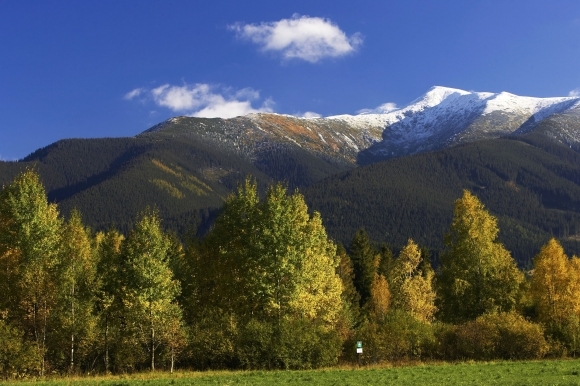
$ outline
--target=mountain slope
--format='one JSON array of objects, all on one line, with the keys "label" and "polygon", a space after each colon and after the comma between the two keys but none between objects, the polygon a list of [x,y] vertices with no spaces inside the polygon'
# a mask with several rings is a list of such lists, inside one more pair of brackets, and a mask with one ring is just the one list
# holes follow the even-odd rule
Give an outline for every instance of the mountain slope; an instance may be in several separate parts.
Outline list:
[{"label": "mountain slope", "polygon": [[327,176],[349,169],[345,164],[336,164],[319,158],[299,148],[274,147],[262,152],[259,158],[254,160],[232,151],[213,146],[195,137],[163,135],[143,135],[133,138],[78,139],[63,140],[35,152],[19,162],[0,162],[0,184],[7,184],[24,168],[34,168],[39,172],[47,190],[50,201],[58,203],[62,212],[66,215],[74,208],[79,209],[87,223],[96,229],[105,229],[112,225],[126,231],[137,214],[148,206],[156,206],[164,217],[166,227],[183,232],[190,226],[203,222],[221,207],[225,198],[247,174],[256,178],[262,188],[276,181],[286,181],[291,188],[304,187]]},{"label": "mountain slope", "polygon": [[[263,153],[273,148],[297,148],[332,163],[345,165],[366,164],[390,158],[445,148],[463,143],[515,134],[519,135],[533,131],[541,122],[557,115],[580,116],[580,97],[540,98],[524,97],[506,93],[473,92],[437,86],[403,108],[392,111],[378,110],[355,115],[341,115],[322,118],[300,118],[276,114],[255,114],[229,119],[205,119],[182,117],[173,118],[156,126],[141,135],[194,137],[254,160],[259,159]],[[580,132],[577,131],[567,139],[577,144],[580,140]]]},{"label": "mountain slope", "polygon": [[347,245],[356,230],[364,226],[373,240],[401,248],[410,237],[419,243],[436,251],[443,249],[443,237],[451,222],[454,201],[461,196],[463,189],[468,189],[478,196],[492,213],[499,218],[500,238],[523,266],[529,265],[530,260],[548,238],[554,236],[562,238],[571,252],[579,253],[580,219],[580,155],[567,147],[550,141],[541,134],[533,133],[528,135],[470,143],[439,151],[388,160],[330,177],[303,190],[307,201],[313,209],[320,211],[331,236]]},{"label": "mountain slope", "polygon": [[326,118],[346,122],[357,127],[372,125],[376,127],[382,125],[384,129],[382,139],[363,152],[361,159],[377,160],[435,150],[458,144],[484,139],[496,138],[510,134],[522,134],[532,131],[538,123],[554,114],[558,114],[570,111],[580,112],[580,97],[540,98],[523,97],[504,92],[500,93],[481,93],[434,86],[431,90],[402,109],[380,114],[367,113],[356,116],[345,115]]},{"label": "mountain slope", "polygon": [[[340,240],[346,243],[359,226],[367,226],[375,239],[399,245],[410,236],[435,249],[441,248],[441,231],[452,214],[449,207],[464,187],[488,186],[480,192],[490,195],[485,202],[511,202],[506,187],[535,196],[550,197],[553,187],[561,185],[560,177],[578,172],[569,158],[580,148],[580,98],[527,98],[505,93],[479,93],[436,87],[404,108],[394,111],[379,111],[351,116],[306,119],[276,114],[255,114],[229,119],[174,117],[132,138],[79,139],[63,140],[39,150],[19,162],[0,162],[0,184],[8,183],[24,167],[36,167],[46,185],[50,200],[58,203],[65,215],[75,207],[81,210],[88,224],[99,230],[113,225],[126,232],[136,214],[148,205],[157,205],[169,228],[184,231],[191,225],[207,224],[224,199],[246,175],[254,175],[262,188],[275,181],[285,181],[291,189],[308,187],[308,200],[328,218],[329,230]],[[547,233],[570,234],[570,223],[561,216],[574,217],[574,206],[561,208],[548,205],[542,201],[530,206],[545,211],[547,226],[529,220],[532,216],[509,212],[517,203],[506,209],[504,221],[515,219],[522,246],[514,245],[521,257],[529,252],[523,242],[545,239]],[[380,225],[383,211],[398,219],[398,227]],[[472,148],[485,155],[486,164],[480,164],[464,150]],[[525,180],[504,180],[514,169],[519,176],[535,175]],[[400,159],[362,169],[356,167],[396,157]],[[453,167],[439,160],[442,154],[466,169]],[[445,150],[441,153],[404,157],[431,150]],[[564,161],[564,168],[546,169],[541,162],[552,166]],[[480,142],[507,136],[511,139],[497,142]],[[486,184],[481,183],[472,175],[487,176]],[[410,229],[423,229],[422,234],[409,233]],[[383,170],[377,176],[368,171]],[[573,192],[575,188],[558,187]],[[350,174],[333,175],[351,170]]]}]

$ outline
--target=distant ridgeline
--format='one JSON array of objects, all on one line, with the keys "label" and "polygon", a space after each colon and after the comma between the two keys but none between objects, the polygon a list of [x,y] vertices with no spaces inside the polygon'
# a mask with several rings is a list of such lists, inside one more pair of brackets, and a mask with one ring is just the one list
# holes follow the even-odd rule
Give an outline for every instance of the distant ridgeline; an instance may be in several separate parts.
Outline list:
[{"label": "distant ridgeline", "polygon": [[307,119],[274,114],[254,114],[230,119],[172,118],[133,138],[75,139],[63,140],[38,150],[19,162],[0,162],[0,183],[7,184],[23,169],[33,166],[41,176],[51,202],[57,202],[61,213],[68,215],[74,207],[80,210],[86,223],[97,231],[113,226],[127,233],[136,214],[148,206],[158,207],[164,227],[181,235],[197,230],[200,235],[205,233],[228,195],[248,175],[253,175],[261,190],[276,181],[285,181],[290,189],[301,189],[310,207],[320,212],[330,236],[346,245],[358,229],[365,227],[373,241],[401,249],[409,237],[433,251],[436,258],[452,216],[453,202],[465,188],[473,191],[499,220],[500,238],[522,266],[529,266],[531,257],[551,236],[558,237],[569,253],[580,253],[580,157],[577,152],[580,139],[580,98],[528,98],[505,93],[477,93],[434,86],[428,93],[403,108],[393,111],[373,111],[358,115]]}]

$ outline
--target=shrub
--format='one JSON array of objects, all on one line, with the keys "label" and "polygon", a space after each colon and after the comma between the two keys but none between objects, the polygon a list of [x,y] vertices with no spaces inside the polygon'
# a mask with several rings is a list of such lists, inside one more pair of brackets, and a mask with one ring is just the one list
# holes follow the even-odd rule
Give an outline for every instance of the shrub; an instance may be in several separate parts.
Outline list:
[{"label": "shrub", "polygon": [[21,378],[26,377],[40,370],[40,356],[33,345],[23,340],[23,333],[19,330],[6,324],[4,320],[0,320],[0,373],[3,378]]},{"label": "shrub", "polygon": [[400,310],[392,310],[387,313],[385,318],[380,321],[367,321],[362,324],[357,332],[357,339],[363,341],[363,360],[368,363],[371,362],[393,361],[413,359],[422,359],[428,357],[432,357],[436,346],[436,342],[434,332],[434,325],[418,320],[407,312]]},{"label": "shrub", "polygon": [[262,368],[307,369],[335,365],[341,352],[342,341],[338,332],[327,328],[322,325],[307,319],[286,319],[277,324],[251,319],[240,332],[237,348],[237,354],[242,366],[246,368]]},{"label": "shrub", "polygon": [[519,314],[512,312],[506,313],[495,313],[485,314],[473,320],[455,327],[455,338],[451,337],[448,331],[446,338],[448,344],[456,344],[455,348],[446,351],[457,356],[453,359],[465,358],[482,360],[499,359],[534,359],[543,357],[548,352],[548,345],[544,337],[543,330],[540,325],[528,321]]}]

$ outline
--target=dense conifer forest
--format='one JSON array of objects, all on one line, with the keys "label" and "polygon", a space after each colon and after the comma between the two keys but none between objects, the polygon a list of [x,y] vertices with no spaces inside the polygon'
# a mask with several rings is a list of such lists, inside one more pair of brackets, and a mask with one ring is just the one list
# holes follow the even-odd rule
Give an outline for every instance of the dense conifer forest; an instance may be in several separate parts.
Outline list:
[{"label": "dense conifer forest", "polygon": [[215,219],[226,198],[248,174],[257,180],[262,197],[266,187],[277,181],[285,181],[290,191],[299,188],[311,210],[318,210],[325,220],[325,228],[334,240],[347,246],[355,232],[363,226],[376,244],[385,243],[395,250],[402,250],[409,236],[430,251],[435,264],[443,248],[443,236],[450,224],[453,202],[465,188],[474,192],[498,219],[500,227],[499,238],[512,253],[521,267],[531,267],[530,257],[551,237],[558,238],[569,254],[580,253],[580,157],[576,150],[554,142],[538,131],[527,135],[472,143],[435,152],[393,159],[350,170],[347,165],[334,164],[295,148],[270,146],[262,151],[257,159],[248,159],[191,137],[164,135],[149,133],[132,138],[86,139],[64,140],[37,151],[19,162],[0,162],[0,183],[7,184],[29,166],[38,172],[46,188],[49,202],[58,204],[61,213],[68,217],[75,207],[82,213],[84,222],[96,231],[105,231],[112,226],[127,235],[136,214],[153,204],[157,207],[165,229],[181,235],[197,230],[202,237]]},{"label": "dense conifer forest", "polygon": [[499,238],[513,254],[521,267],[531,267],[531,256],[552,237],[558,238],[569,253],[579,253],[580,213],[580,155],[572,149],[556,144],[537,134],[476,142],[441,151],[400,158],[374,164],[330,177],[303,190],[306,200],[313,209],[322,212],[330,236],[346,244],[358,228],[365,227],[373,241],[387,243],[397,249],[403,248],[409,236],[437,255],[443,250],[443,235],[451,223],[453,203],[465,188],[474,192],[498,219],[500,228]]},{"label": "dense conifer forest", "polygon": [[346,249],[329,237],[321,213],[309,210],[303,195],[280,184],[269,185],[261,195],[256,180],[246,178],[226,200],[214,223],[202,239],[165,232],[158,210],[152,207],[137,214],[129,232],[124,235],[112,226],[97,232],[86,226],[79,210],[64,217],[57,205],[48,201],[44,186],[35,170],[24,170],[0,191],[0,304],[0,372],[5,378],[60,373],[120,373],[158,369],[193,368],[291,369],[314,368],[356,361],[355,342],[363,341],[362,363],[409,360],[510,359],[574,356],[580,352],[580,258],[567,255],[559,241],[551,237],[533,255],[531,270],[520,270],[510,252],[498,238],[499,223],[474,192],[464,190],[454,199],[437,269],[432,267],[430,252],[411,237],[398,252],[372,242],[364,228],[354,232]]}]

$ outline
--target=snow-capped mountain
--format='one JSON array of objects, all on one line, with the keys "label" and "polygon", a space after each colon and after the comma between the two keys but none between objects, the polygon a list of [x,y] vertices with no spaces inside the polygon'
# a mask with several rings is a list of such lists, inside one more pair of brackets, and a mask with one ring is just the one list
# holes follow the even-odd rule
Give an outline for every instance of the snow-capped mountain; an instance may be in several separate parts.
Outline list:
[{"label": "snow-capped mountain", "polygon": [[[540,122],[559,114],[567,113],[580,117],[580,97],[543,98],[523,97],[508,93],[470,92],[458,89],[435,86],[425,94],[401,109],[381,114],[366,113],[354,116],[344,115],[329,117],[325,119],[344,121],[355,127],[383,127],[382,139],[366,151],[376,158],[386,158],[442,148],[455,144],[482,139],[495,138],[510,134],[522,134],[533,130]],[[576,127],[575,131],[567,140],[575,142],[580,142],[580,127]]]},{"label": "snow-capped mountain", "polygon": [[580,97],[539,98],[518,96],[510,93],[471,92],[458,89],[437,86],[430,89],[427,93],[400,109],[394,109],[386,104],[374,111],[368,111],[358,115],[341,115],[322,118],[301,118],[277,114],[255,114],[229,119],[206,119],[182,117],[173,118],[150,129],[146,133],[159,133],[192,135],[203,138],[221,146],[226,146],[253,159],[259,158],[259,153],[277,146],[298,147],[325,159],[345,164],[366,163],[382,159],[439,149],[461,143],[527,133],[539,128],[543,122],[552,137],[569,145],[580,143]]}]

